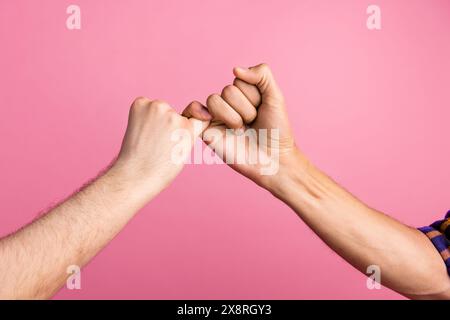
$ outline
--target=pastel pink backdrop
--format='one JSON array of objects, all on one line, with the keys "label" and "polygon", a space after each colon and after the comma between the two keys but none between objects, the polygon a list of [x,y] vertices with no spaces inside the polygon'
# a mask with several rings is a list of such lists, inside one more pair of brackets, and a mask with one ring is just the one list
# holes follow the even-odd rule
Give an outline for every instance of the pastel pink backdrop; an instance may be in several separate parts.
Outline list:
[{"label": "pastel pink backdrop", "polygon": [[[287,98],[289,113],[299,145],[320,168],[369,204],[410,225],[421,226],[441,217],[450,206],[450,150],[449,133],[450,103],[450,4],[447,0],[305,1],[140,1],[136,0],[18,1],[9,0],[0,2],[0,178],[0,234],[4,235],[27,223],[48,206],[62,199],[105,167],[118,151],[126,124],[128,109],[134,97],[143,95],[168,101],[179,111],[192,99],[202,100],[232,81],[232,66],[266,62],[270,64]],[[118,237],[82,271],[82,290],[61,290],[56,299],[126,298],[165,299],[302,299],[309,298],[340,299],[396,299],[401,297],[387,289],[367,290],[365,278],[327,248],[289,208],[227,166],[188,166],[172,185],[137,215]],[[382,31],[369,31],[366,27],[366,7],[374,2],[382,9]],[[80,5],[82,14],[82,31],[66,30],[66,7],[72,3]]]}]

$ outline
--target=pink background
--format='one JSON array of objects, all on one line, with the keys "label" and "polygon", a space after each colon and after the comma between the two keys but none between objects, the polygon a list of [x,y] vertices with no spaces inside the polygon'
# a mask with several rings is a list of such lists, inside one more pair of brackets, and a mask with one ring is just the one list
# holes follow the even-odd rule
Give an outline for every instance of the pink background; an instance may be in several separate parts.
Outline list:
[{"label": "pink background", "polygon": [[[421,226],[441,217],[449,207],[450,153],[449,131],[450,105],[450,2],[446,0],[373,1],[382,9],[382,31],[369,31],[366,27],[366,8],[372,1],[240,1],[176,1],[74,0],[82,9],[82,31],[68,31],[65,25],[69,1],[1,0],[0,5],[0,178],[0,234],[4,235],[27,223],[48,206],[62,199],[108,164],[118,150],[126,124],[128,108],[134,97],[142,95],[166,100],[180,111],[192,99],[202,100],[232,81],[232,66],[268,62],[287,96],[289,113],[299,144],[317,165],[366,202],[413,226]],[[365,278],[333,253],[283,204],[225,166],[187,166],[171,186],[136,216],[117,238],[82,271],[82,291],[61,290],[56,299],[105,298],[150,298],[211,299],[215,298],[292,299],[317,298],[396,299],[402,297],[386,289],[368,291]]]}]

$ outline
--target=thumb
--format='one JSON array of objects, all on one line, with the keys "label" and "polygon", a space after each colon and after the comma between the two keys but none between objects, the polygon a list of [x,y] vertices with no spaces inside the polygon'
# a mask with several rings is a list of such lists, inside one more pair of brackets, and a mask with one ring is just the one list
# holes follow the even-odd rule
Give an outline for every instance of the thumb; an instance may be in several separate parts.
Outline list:
[{"label": "thumb", "polygon": [[282,98],[282,94],[274,78],[270,69],[267,64],[260,64],[253,67],[248,68],[238,67],[234,68],[233,72],[236,77],[250,84],[257,86],[263,98],[269,96],[273,98]]}]

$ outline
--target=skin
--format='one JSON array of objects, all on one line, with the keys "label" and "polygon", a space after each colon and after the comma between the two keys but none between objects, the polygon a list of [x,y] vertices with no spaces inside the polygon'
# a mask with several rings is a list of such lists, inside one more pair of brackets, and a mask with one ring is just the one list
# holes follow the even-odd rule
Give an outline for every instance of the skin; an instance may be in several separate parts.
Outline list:
[{"label": "skin", "polygon": [[[270,192],[293,209],[302,220],[333,250],[362,273],[366,273],[367,267],[371,265],[379,265],[381,272],[382,284],[407,297],[417,299],[450,299],[450,280],[441,257],[427,237],[419,231],[403,224],[374,209],[370,208],[341,187],[312,164],[296,145],[290,128],[283,96],[268,66],[264,64],[249,68],[234,68],[236,78],[232,86],[226,86],[220,95],[216,94],[209,97],[206,105],[213,117],[209,128],[204,132],[203,137],[212,148],[219,147],[216,153],[226,159],[228,150],[223,150],[217,140],[211,145],[208,136],[209,130],[216,128],[222,130],[241,127],[261,129],[280,128],[280,133],[277,142],[279,157],[279,171],[273,175],[260,175],[260,165],[247,163],[230,165],[233,169],[239,172]],[[196,116],[195,111],[191,110],[198,102],[189,106],[184,113]],[[236,113],[242,117],[240,121],[236,119]]]},{"label": "skin", "polygon": [[[173,148],[185,150],[184,156],[188,156],[195,137],[200,135],[209,146],[224,159],[230,158],[236,160],[236,155],[227,145],[226,129],[279,129],[279,135],[269,135],[267,142],[257,141],[264,151],[261,155],[273,162],[272,154],[279,154],[277,171],[269,176],[261,174],[262,164],[246,161],[251,157],[247,154],[243,163],[234,162],[231,167],[267,190],[291,207],[314,232],[337,253],[364,274],[368,265],[379,265],[382,273],[382,284],[410,298],[450,298],[450,281],[441,258],[428,239],[421,233],[365,205],[312,165],[296,145],[290,127],[282,94],[267,65],[261,65],[251,68],[235,68],[236,79],[219,94],[208,97],[206,107],[197,102],[191,103],[180,116],[166,102],[137,98],[130,109],[128,125],[119,155],[99,177],[43,216],[20,230],[0,240],[0,299],[44,299],[52,296],[66,283],[68,265],[84,266],[114,237],[140,209],[171,183],[183,167],[183,163],[173,161]],[[174,142],[172,134],[178,130],[189,133],[187,138]],[[245,146],[244,153],[251,153]]]},{"label": "skin", "polygon": [[[112,165],[94,181],[39,219],[15,233],[0,240],[0,299],[41,299],[50,298],[64,285],[68,275],[66,271],[68,266],[73,265],[83,266],[90,260],[110,241],[114,238],[117,234],[138,211],[173,180],[184,166],[171,161],[171,152],[176,143],[184,145],[190,151],[194,138],[176,142],[171,140],[171,133],[181,128],[193,136],[200,134],[202,129],[208,125],[208,113],[204,121],[187,118],[176,113],[167,103],[160,101],[151,101],[145,98],[138,98],[131,106],[128,125],[119,155]],[[196,128],[200,128],[200,132],[194,132]],[[201,110],[196,113],[202,115]]]}]

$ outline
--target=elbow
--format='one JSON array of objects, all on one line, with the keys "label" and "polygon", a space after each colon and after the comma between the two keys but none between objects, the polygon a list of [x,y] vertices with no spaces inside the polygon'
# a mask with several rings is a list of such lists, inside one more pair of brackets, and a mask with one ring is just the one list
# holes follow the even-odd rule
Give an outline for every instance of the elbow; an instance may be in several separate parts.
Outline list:
[{"label": "elbow", "polygon": [[445,264],[440,261],[437,263],[431,263],[428,267],[423,269],[423,272],[418,273],[418,278],[411,280],[416,284],[412,286],[413,290],[409,291],[409,293],[403,293],[403,295],[410,299],[419,300],[450,300],[450,278],[447,272]]}]

